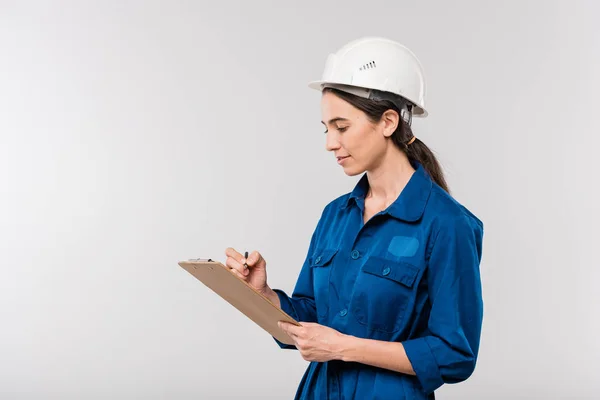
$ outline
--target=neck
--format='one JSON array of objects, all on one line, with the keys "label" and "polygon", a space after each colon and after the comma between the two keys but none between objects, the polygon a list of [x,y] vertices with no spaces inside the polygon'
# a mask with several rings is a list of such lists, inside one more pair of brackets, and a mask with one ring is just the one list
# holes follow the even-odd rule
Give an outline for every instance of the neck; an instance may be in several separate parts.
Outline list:
[{"label": "neck", "polygon": [[394,151],[390,151],[384,158],[382,162],[373,170],[367,171],[367,175],[369,184],[369,191],[366,197],[374,199],[378,202],[385,202],[386,206],[390,204],[396,200],[410,179],[415,170],[410,163],[406,155],[398,149],[394,149]]}]

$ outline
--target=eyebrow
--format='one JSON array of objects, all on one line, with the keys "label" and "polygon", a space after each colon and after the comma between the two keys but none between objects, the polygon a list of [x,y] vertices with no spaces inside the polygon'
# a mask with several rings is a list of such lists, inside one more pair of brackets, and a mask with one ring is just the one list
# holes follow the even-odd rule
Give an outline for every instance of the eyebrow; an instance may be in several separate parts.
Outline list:
[{"label": "eyebrow", "polygon": [[[349,121],[348,119],[340,117],[336,117],[334,118],[329,120],[329,124],[333,124],[334,122],[341,121]],[[322,120],[321,123],[325,125],[325,124]]]}]

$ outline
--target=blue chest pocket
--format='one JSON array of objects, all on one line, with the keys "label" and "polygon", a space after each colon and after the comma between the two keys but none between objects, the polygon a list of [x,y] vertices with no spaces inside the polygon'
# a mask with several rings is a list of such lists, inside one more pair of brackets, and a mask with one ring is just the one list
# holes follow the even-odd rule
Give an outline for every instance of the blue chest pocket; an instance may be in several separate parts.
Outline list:
[{"label": "blue chest pocket", "polygon": [[369,257],[363,266],[356,282],[355,292],[352,301],[352,311],[359,323],[366,326],[370,329],[390,333],[396,332],[402,328],[407,309],[414,300],[419,278],[420,268],[408,263],[379,257]]},{"label": "blue chest pocket", "polygon": [[330,281],[332,260],[338,251],[337,249],[317,249],[314,253],[310,266],[313,272],[313,284],[317,315],[321,319],[328,315],[329,307],[329,285]]}]

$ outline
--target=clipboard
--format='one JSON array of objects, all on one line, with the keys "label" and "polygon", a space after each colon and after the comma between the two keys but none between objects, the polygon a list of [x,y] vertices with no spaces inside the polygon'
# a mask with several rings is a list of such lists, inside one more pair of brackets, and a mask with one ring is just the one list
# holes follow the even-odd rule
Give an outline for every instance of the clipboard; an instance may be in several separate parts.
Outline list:
[{"label": "clipboard", "polygon": [[178,262],[181,267],[249,318],[264,330],[281,342],[288,345],[293,345],[294,341],[283,331],[277,325],[278,321],[285,321],[300,326],[298,322],[273,303],[266,297],[257,291],[245,281],[236,276],[228,267],[217,261],[209,259],[192,259]]}]

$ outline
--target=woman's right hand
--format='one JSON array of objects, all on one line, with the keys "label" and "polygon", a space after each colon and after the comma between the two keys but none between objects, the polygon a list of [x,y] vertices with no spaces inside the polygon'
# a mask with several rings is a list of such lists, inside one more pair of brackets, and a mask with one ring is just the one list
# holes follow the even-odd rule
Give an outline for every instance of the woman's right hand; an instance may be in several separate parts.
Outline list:
[{"label": "woman's right hand", "polygon": [[[250,253],[247,260],[244,259],[244,256],[232,248],[227,248],[225,253],[227,257],[226,262],[226,266],[230,268],[235,274],[259,292],[266,296],[270,297],[270,289],[267,284],[266,266],[266,262],[259,252],[255,251]],[[248,268],[244,267],[244,263],[248,264]]]}]

